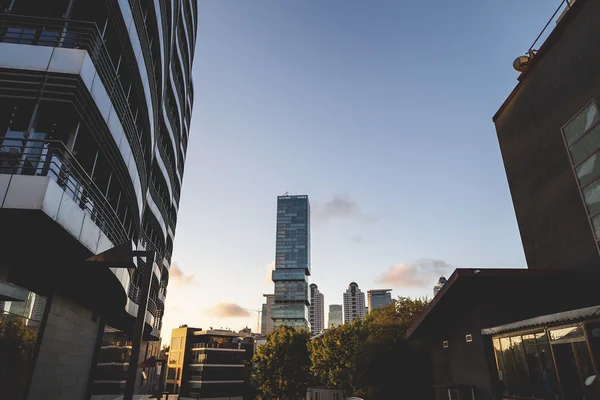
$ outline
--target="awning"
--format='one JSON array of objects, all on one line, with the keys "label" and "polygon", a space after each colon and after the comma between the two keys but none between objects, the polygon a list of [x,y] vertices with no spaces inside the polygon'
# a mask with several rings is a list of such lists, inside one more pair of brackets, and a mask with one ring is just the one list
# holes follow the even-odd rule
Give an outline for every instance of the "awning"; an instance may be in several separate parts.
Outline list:
[{"label": "awning", "polygon": [[551,314],[536,317],[491,328],[486,328],[481,330],[482,335],[493,335],[506,332],[546,326],[547,325],[554,325],[573,322],[579,322],[589,318],[595,315],[600,316],[600,305],[590,307]]}]

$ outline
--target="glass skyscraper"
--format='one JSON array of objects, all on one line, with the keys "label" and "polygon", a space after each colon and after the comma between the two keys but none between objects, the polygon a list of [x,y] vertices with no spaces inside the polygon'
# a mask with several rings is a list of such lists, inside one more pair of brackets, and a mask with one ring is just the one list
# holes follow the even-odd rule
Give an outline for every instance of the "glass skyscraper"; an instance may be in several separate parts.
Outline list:
[{"label": "glass skyscraper", "polygon": [[304,195],[288,196],[278,196],[277,205],[276,254],[275,269],[272,274],[272,278],[275,288],[275,299],[271,313],[275,329],[282,325],[309,330],[308,313],[309,298],[307,278],[310,274],[310,208],[308,196]]}]

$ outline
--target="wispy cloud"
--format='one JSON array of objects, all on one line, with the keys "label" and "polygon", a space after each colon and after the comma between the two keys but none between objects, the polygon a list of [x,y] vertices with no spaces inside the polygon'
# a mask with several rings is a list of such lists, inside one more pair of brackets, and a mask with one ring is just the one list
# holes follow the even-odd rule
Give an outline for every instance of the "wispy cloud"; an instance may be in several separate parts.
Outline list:
[{"label": "wispy cloud", "polygon": [[171,280],[177,284],[182,285],[189,285],[194,283],[194,274],[185,274],[179,266],[178,262],[172,262],[169,272],[170,281]]},{"label": "wispy cloud", "polygon": [[424,258],[410,263],[402,263],[393,266],[379,276],[375,282],[396,288],[405,287],[420,288],[428,285],[433,286],[439,277],[451,271],[451,266],[443,260],[431,259]]},{"label": "wispy cloud", "polygon": [[210,308],[206,309],[206,313],[213,316],[221,318],[238,317],[247,317],[252,316],[251,312],[237,304],[233,303],[218,303]]},{"label": "wispy cloud", "polygon": [[273,286],[272,276],[272,272],[275,268],[275,262],[274,260],[270,262],[271,263],[265,265],[262,269],[264,273],[264,277],[262,282],[261,283],[262,286]]},{"label": "wispy cloud", "polygon": [[318,221],[328,221],[334,219],[352,219],[364,222],[371,222],[379,218],[371,215],[364,214],[357,203],[348,196],[336,194],[331,200],[323,203],[314,203],[312,207],[313,209],[313,217]]}]

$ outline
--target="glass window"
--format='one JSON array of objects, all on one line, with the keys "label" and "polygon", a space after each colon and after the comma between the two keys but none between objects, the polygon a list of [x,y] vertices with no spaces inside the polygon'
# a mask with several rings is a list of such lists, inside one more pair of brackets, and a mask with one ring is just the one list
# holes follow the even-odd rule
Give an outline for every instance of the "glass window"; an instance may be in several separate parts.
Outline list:
[{"label": "glass window", "polygon": [[600,125],[597,125],[592,129],[583,137],[576,143],[569,150],[571,154],[574,165],[578,165],[588,157],[592,153],[600,147]]},{"label": "glass window", "polygon": [[576,169],[576,174],[579,181],[580,186],[584,186],[595,179],[600,176],[600,160],[599,153],[595,153],[580,165]]},{"label": "glass window", "polygon": [[522,336],[515,336],[510,338],[511,340],[511,346],[515,366],[515,370],[517,378],[517,393],[522,396],[530,396],[532,392],[531,385],[531,381],[523,347]]},{"label": "glass window", "polygon": [[582,136],[586,130],[599,120],[599,116],[597,108],[594,102],[583,110],[571,121],[564,127],[563,131],[568,145],[570,145]]},{"label": "glass window", "polygon": [[565,342],[584,341],[584,335],[583,328],[580,324],[576,326],[568,327],[550,330],[550,338],[553,345],[560,342]]},{"label": "glass window", "polygon": [[598,180],[593,182],[583,189],[583,196],[590,215],[594,215],[600,212],[600,180]]},{"label": "glass window", "polygon": [[511,343],[510,338],[501,338],[500,342],[505,368],[505,380],[506,390],[507,394],[517,394],[517,379],[515,370],[514,365],[514,357],[511,348]]}]

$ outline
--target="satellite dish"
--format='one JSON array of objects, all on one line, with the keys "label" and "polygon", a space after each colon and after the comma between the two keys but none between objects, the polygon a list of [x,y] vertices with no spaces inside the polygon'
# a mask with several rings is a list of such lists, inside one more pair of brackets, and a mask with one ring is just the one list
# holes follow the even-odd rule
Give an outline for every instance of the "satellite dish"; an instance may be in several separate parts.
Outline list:
[{"label": "satellite dish", "polygon": [[524,72],[528,66],[530,62],[531,58],[529,55],[524,55],[516,58],[513,63],[513,67],[516,71],[520,72]]}]

